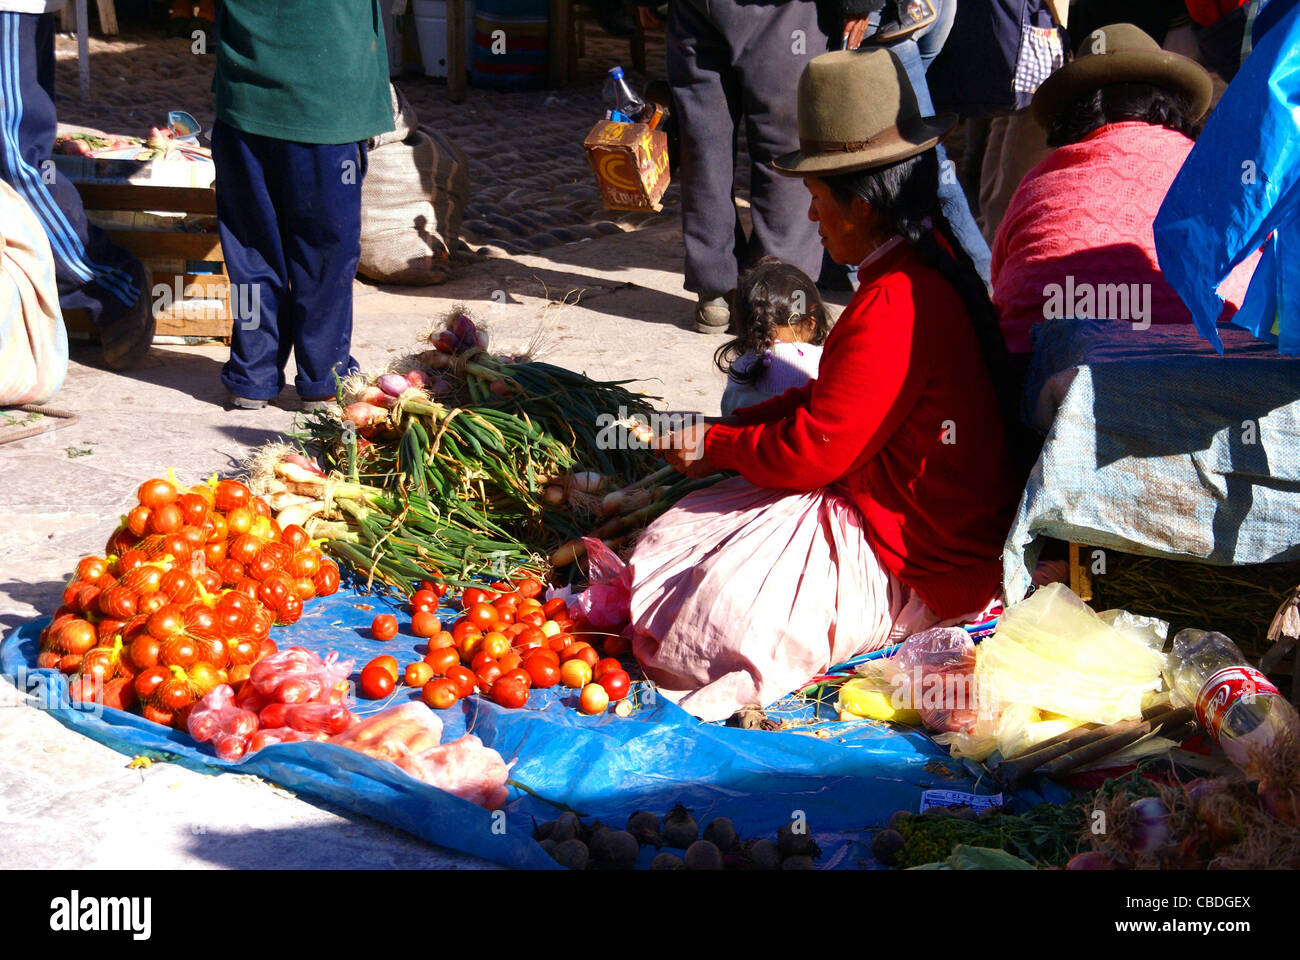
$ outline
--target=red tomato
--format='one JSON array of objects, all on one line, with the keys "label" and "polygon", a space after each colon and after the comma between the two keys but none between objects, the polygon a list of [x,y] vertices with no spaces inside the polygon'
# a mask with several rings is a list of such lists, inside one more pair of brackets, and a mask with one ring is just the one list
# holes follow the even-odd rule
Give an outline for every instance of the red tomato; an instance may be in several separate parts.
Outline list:
[{"label": "red tomato", "polygon": [[535,578],[529,577],[516,582],[516,588],[521,596],[526,599],[533,599],[541,595],[544,589],[542,583]]},{"label": "red tomato", "polygon": [[503,671],[507,674],[520,667],[522,661],[522,657],[511,649],[497,659]]},{"label": "red tomato", "polygon": [[547,648],[543,648],[532,651],[525,656],[525,660],[540,659],[552,664],[558,671],[560,664],[559,654]]},{"label": "red tomato", "polygon": [[373,659],[367,664],[365,669],[372,667],[382,667],[392,678],[396,682],[399,675],[399,668],[396,658],[390,655],[383,655]]},{"label": "red tomato", "polygon": [[394,691],[396,683],[394,675],[385,667],[372,664],[363,669],[360,676],[359,691],[362,696],[368,699],[381,699],[390,695]]},{"label": "red tomato", "polygon": [[459,697],[465,697],[473,693],[476,687],[476,677],[470,669],[461,665],[456,665],[447,669],[446,678],[454,683]]},{"label": "red tomato", "polygon": [[580,659],[593,669],[600,659],[594,648],[582,641],[576,641],[560,652],[560,658],[562,663],[572,659]]},{"label": "red tomato", "polygon": [[503,677],[492,686],[490,696],[494,702],[506,708],[518,708],[524,706],[528,698],[529,683],[527,679],[520,679],[517,675],[509,678]]},{"label": "red tomato", "polygon": [[437,616],[430,612],[422,611],[414,614],[411,623],[412,632],[418,637],[427,638],[432,637],[441,631],[441,624]]},{"label": "red tomato", "polygon": [[398,634],[398,624],[395,616],[388,614],[381,614],[374,618],[370,626],[370,632],[373,638],[379,641],[387,641],[392,639]]},{"label": "red tomato", "polygon": [[446,676],[451,668],[460,664],[459,653],[452,647],[432,648],[423,660],[432,668],[434,676]]},{"label": "red tomato", "polygon": [[502,676],[503,672],[499,664],[494,661],[483,666],[475,671],[478,689],[484,693],[489,693],[496,681]]},{"label": "red tomato", "polygon": [[631,650],[631,642],[627,638],[620,636],[612,636],[604,638],[602,648],[607,656],[613,657],[628,654]]},{"label": "red tomato", "polygon": [[446,709],[452,707],[460,697],[459,688],[456,682],[450,679],[443,678],[429,681],[422,689],[422,699],[430,707],[436,709]]},{"label": "red tomato", "polygon": [[470,623],[481,630],[485,630],[492,626],[498,619],[498,612],[492,605],[484,603],[477,603],[466,609],[466,616]]},{"label": "red tomato", "polygon": [[630,676],[622,669],[607,670],[597,682],[607,691],[610,700],[615,701],[623,699],[628,693],[630,686]]},{"label": "red tomato", "polygon": [[465,637],[471,634],[481,634],[481,631],[467,619],[462,617],[455,622],[451,632],[455,642],[459,644],[463,641]]},{"label": "red tomato", "polygon": [[493,664],[497,663],[497,659],[486,652],[481,650],[474,655],[470,662],[470,667],[476,673],[489,664]]},{"label": "red tomato", "polygon": [[610,657],[606,657],[599,660],[593,667],[593,681],[600,682],[602,676],[607,672],[611,670],[622,670],[621,663],[616,659]]},{"label": "red tomato", "polygon": [[567,615],[567,604],[563,597],[557,597],[543,603],[543,610],[548,619],[556,619],[557,615]]},{"label": "red tomato", "polygon": [[545,658],[534,656],[524,661],[523,667],[529,674],[532,686],[542,689],[554,687],[560,680],[560,673],[558,667]]},{"label": "red tomato", "polygon": [[516,622],[539,628],[546,622],[545,614],[539,609],[522,611],[516,613]]},{"label": "red tomato", "polygon": [[425,612],[435,612],[438,605],[438,597],[432,591],[421,589],[414,593],[410,600],[410,609],[412,613]]},{"label": "red tomato", "polygon": [[318,596],[329,596],[338,591],[340,575],[338,565],[331,558],[322,558],[320,571],[313,579]]},{"label": "red tomato", "polygon": [[442,598],[448,591],[448,586],[443,582],[436,580],[422,580],[419,585],[419,590],[426,590],[431,592],[438,598]]}]

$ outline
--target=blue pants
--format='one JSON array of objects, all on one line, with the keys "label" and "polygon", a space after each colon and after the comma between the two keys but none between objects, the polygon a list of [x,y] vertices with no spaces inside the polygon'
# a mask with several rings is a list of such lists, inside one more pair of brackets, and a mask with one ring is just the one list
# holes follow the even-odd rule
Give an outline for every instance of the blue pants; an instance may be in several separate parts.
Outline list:
[{"label": "blue pants", "polygon": [[94,323],[106,327],[121,317],[136,302],[146,281],[145,270],[135,258],[109,241],[103,231],[87,222],[77,189],[56,171],[51,158],[56,130],[56,112],[53,98],[54,62],[53,54],[54,14],[29,14],[0,11],[0,176],[25,200],[41,224],[50,242],[61,309],[85,309]]},{"label": "blue pants", "polygon": [[[942,212],[948,221],[959,244],[971,258],[978,273],[987,285],[990,281],[991,252],[971,212],[967,198],[943,147],[940,143],[936,148],[940,171],[938,193]],[[931,115],[934,111],[925,76],[926,68],[939,53],[952,25],[957,0],[940,0],[937,22],[926,31],[889,47],[904,67],[912,84],[922,115]]]},{"label": "blue pants", "polygon": [[235,313],[230,356],[222,371],[222,381],[233,395],[267,401],[276,397],[285,385],[284,368],[292,351],[297,366],[296,391],[304,398],[322,398],[335,393],[335,376],[343,377],[357,368],[350,349],[353,316],[352,285],[360,255],[361,182],[365,171],[365,146],[355,143],[332,145],[299,143],[248,134],[217,120],[211,136],[216,182],[219,230],[230,281],[232,307]]}]

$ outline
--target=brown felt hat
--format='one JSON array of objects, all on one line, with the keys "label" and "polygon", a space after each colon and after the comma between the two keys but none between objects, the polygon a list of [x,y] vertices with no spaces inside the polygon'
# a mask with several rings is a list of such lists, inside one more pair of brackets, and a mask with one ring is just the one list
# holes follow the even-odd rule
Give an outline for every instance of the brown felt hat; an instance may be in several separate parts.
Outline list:
[{"label": "brown felt hat", "polygon": [[1208,111],[1212,97],[1212,81],[1207,71],[1189,58],[1164,50],[1148,35],[1135,25],[1121,23],[1097,28],[1083,40],[1073,60],[1056,71],[1039,85],[1031,102],[1031,114],[1040,125],[1047,129],[1059,113],[1075,100],[1105,86],[1122,83],[1145,83],[1181,94],[1189,100],[1198,119]]},{"label": "brown felt hat", "polygon": [[931,149],[958,122],[955,114],[922,117],[904,67],[892,53],[882,47],[864,51],[834,51],[816,57],[805,66],[798,83],[797,112],[800,149],[773,160],[773,169],[788,176],[819,177],[868,169],[897,162]]}]

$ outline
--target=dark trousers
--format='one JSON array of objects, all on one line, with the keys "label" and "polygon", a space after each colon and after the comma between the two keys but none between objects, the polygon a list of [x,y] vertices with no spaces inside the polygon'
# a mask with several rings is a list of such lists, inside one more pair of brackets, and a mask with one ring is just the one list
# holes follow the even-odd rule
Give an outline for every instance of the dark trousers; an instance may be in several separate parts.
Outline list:
[{"label": "dark trousers", "polygon": [[[819,23],[817,5],[811,0],[759,3],[736,0],[673,0],[666,29],[666,60],[681,141],[679,172],[682,194],[686,289],[714,296],[735,288],[738,274],[761,256],[770,255],[801,268],[816,280],[822,255],[816,225],[807,218],[810,197],[801,180],[775,174],[769,161],[797,149],[796,94],[799,77],[808,61],[827,50],[826,22]],[[738,225],[733,197],[737,141],[742,115],[750,162],[751,234],[747,237]]]},{"label": "dark trousers", "polygon": [[56,172],[51,158],[56,130],[56,114],[53,96],[54,68],[53,45],[55,15],[0,12],[0,176],[25,200],[42,225],[50,242],[61,308],[86,310],[94,323],[105,327],[118,319],[136,302],[146,281],[144,269],[135,258],[109,241],[103,231],[87,222],[81,200],[73,184]]},{"label": "dark trousers", "polygon": [[259,400],[274,399],[285,385],[284,368],[292,351],[297,369],[295,386],[301,397],[318,398],[335,394],[335,379],[357,369],[350,352],[353,313],[352,284],[360,254],[361,182],[366,168],[363,144],[330,145],[299,143],[248,134],[217,120],[211,138],[215,166],[219,230],[237,314],[233,328],[230,358],[222,370],[222,382],[234,395]]}]

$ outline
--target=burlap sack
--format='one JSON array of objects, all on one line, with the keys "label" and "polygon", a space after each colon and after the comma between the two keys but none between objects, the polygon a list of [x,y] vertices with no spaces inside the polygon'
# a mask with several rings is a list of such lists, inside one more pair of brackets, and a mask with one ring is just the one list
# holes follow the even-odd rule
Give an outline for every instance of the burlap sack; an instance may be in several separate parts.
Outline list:
[{"label": "burlap sack", "polygon": [[451,273],[451,251],[458,238],[463,209],[470,192],[466,157],[443,133],[417,126],[417,115],[399,91],[392,86],[396,131],[372,139],[368,152],[368,166],[362,189],[361,254],[358,273],[376,282],[411,285],[425,285],[444,282]]}]

